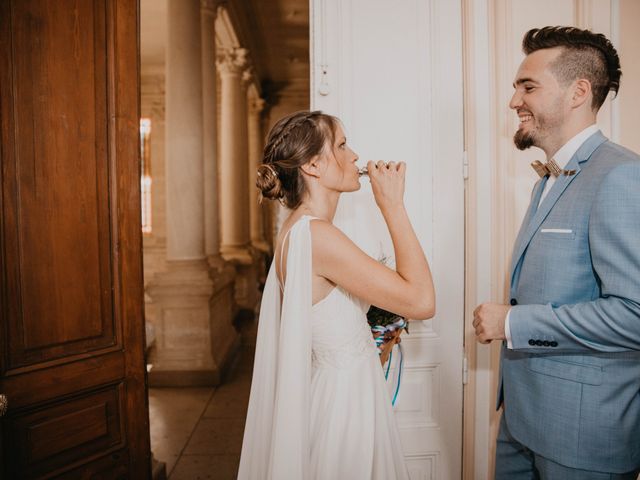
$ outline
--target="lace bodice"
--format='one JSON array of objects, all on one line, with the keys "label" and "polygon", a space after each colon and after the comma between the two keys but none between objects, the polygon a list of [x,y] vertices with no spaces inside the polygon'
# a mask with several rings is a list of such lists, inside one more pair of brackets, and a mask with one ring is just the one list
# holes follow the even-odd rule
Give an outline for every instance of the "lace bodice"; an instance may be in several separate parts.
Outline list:
[{"label": "lace bodice", "polygon": [[349,368],[359,362],[359,360],[369,358],[373,355],[377,355],[377,350],[366,317],[366,312],[369,306],[361,301],[353,297],[339,287],[335,287],[325,298],[312,307],[312,364],[314,369],[326,367],[344,369]]}]

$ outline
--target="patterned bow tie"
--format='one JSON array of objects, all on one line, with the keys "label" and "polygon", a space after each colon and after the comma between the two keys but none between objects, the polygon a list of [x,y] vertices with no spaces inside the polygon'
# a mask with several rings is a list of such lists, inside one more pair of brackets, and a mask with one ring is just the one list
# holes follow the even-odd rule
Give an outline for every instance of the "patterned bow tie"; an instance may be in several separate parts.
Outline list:
[{"label": "patterned bow tie", "polygon": [[561,174],[568,176],[574,175],[576,172],[576,170],[567,170],[561,169],[555,161],[556,160],[551,159],[544,164],[538,160],[531,163],[531,165],[541,178],[550,175],[557,177]]}]

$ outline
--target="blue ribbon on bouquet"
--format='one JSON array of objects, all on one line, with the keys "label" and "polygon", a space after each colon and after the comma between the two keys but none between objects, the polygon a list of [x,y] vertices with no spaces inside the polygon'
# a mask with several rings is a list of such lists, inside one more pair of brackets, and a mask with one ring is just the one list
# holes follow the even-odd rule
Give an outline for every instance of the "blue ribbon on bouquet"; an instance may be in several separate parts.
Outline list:
[{"label": "blue ribbon on bouquet", "polygon": [[[379,353],[381,353],[382,346],[384,342],[384,337],[387,332],[392,332],[407,327],[406,319],[400,318],[397,321],[385,326],[376,326],[372,327],[372,331],[380,334],[375,340]],[[398,396],[400,390],[403,365],[403,349],[401,344],[397,344],[393,347],[397,347],[398,355],[397,367],[394,372],[394,378],[393,382],[395,385],[392,401],[392,406],[395,406]],[[389,355],[385,372],[385,379],[388,381],[393,355],[393,348]]]},{"label": "blue ribbon on bouquet", "polygon": [[[395,346],[398,350],[398,363],[397,367],[394,372],[395,381],[394,381],[396,385],[392,399],[392,406],[395,406],[399,392],[401,383],[402,372],[403,362],[403,349],[401,344],[396,344]],[[392,359],[393,353],[393,349],[390,353],[385,374],[385,379],[388,379],[388,376]]]}]

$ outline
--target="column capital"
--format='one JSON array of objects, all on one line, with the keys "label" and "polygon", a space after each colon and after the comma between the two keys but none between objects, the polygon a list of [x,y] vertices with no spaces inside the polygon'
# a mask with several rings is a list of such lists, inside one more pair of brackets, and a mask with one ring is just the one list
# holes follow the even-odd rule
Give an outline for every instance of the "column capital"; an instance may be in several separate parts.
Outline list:
[{"label": "column capital", "polygon": [[248,50],[243,48],[228,48],[226,49],[221,49],[217,55],[217,67],[221,74],[243,74],[249,65]]},{"label": "column capital", "polygon": [[253,81],[255,76],[254,75],[254,70],[252,66],[248,65],[242,73],[242,85],[244,88],[248,88],[249,86]]}]

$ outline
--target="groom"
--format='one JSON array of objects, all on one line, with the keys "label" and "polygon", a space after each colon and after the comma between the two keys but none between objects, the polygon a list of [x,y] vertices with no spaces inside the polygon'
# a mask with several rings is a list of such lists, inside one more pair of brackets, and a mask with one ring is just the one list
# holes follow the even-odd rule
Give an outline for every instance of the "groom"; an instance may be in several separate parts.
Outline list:
[{"label": "groom", "polygon": [[619,59],[613,46],[603,35],[568,27],[547,27],[528,31],[523,40],[524,59],[514,81],[515,92],[510,104],[521,120],[513,141],[519,150],[537,146],[546,153],[546,162],[533,165],[541,177],[534,187],[530,204],[514,246],[511,269],[510,305],[482,304],[474,311],[474,325],[479,342],[502,340],[501,372],[498,402],[504,408],[496,449],[496,479],[635,479],[640,469],[640,156],[606,139],[596,126],[596,115],[610,90],[618,91],[621,73]]}]

